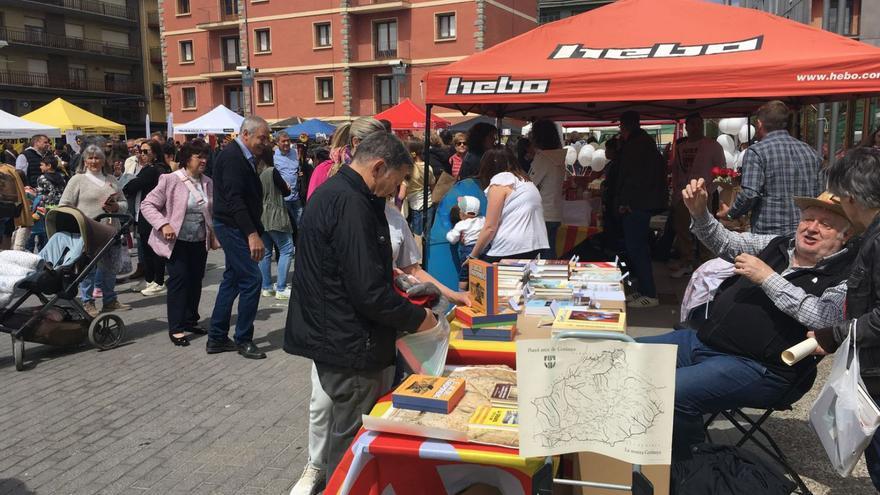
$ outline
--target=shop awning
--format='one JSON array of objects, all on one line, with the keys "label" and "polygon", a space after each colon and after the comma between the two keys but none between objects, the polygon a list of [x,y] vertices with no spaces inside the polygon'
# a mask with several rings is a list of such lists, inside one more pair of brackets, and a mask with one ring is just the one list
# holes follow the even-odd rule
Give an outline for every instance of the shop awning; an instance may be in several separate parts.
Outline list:
[{"label": "shop awning", "polygon": [[524,34],[427,74],[427,103],[469,112],[534,119],[540,117],[577,120],[614,120],[624,110],[639,110],[646,119],[679,118],[697,110],[711,116],[747,114],[765,100],[780,99],[795,104],[880,95],[880,48],[753,9],[726,6],[699,0],[620,0],[612,4],[536,28]]},{"label": "shop awning", "polygon": [[126,130],[125,126],[114,122],[87,111],[60,98],[57,98],[49,103],[23,116],[23,119],[58,128],[62,133],[71,130],[79,130],[87,134],[124,134]]}]

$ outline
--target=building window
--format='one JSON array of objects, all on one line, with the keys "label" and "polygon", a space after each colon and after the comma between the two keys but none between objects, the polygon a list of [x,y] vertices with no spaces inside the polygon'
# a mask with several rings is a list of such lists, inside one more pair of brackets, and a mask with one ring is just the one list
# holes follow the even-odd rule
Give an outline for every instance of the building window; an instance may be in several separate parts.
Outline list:
[{"label": "building window", "polygon": [[239,37],[228,37],[226,38],[221,38],[221,48],[223,64],[223,70],[230,71],[241,65],[240,60]]},{"label": "building window", "polygon": [[87,89],[87,70],[85,65],[77,64],[68,64],[68,72],[70,80],[71,89]]},{"label": "building window", "polygon": [[239,12],[238,0],[221,0],[222,12],[224,16],[237,16]]},{"label": "building window", "polygon": [[270,104],[274,102],[274,95],[273,84],[271,80],[258,81],[259,104]]},{"label": "building window", "polygon": [[193,49],[193,40],[188,40],[179,42],[180,56],[180,62],[185,63],[194,62]]},{"label": "building window", "polygon": [[256,53],[264,53],[271,52],[271,44],[270,31],[267,27],[266,29],[261,29],[255,30],[255,35]]},{"label": "building window", "polygon": [[331,32],[331,23],[320,23],[315,25],[315,47],[322,48],[326,47],[330,47],[332,43]]},{"label": "building window", "polygon": [[374,23],[374,38],[376,58],[388,58],[397,56],[397,20],[383,21]]},{"label": "building window", "polygon": [[196,89],[193,87],[183,87],[182,90],[182,109],[195,109],[197,105],[196,98]]},{"label": "building window", "polygon": [[238,86],[226,86],[224,89],[224,102],[225,106],[236,113],[243,114],[243,103],[244,99],[242,87]]},{"label": "building window", "polygon": [[448,40],[456,38],[456,17],[455,13],[445,13],[436,15],[437,25],[437,40]]},{"label": "building window", "polygon": [[177,0],[177,15],[183,15],[190,14],[191,10],[190,5],[190,0]]},{"label": "building window", "polygon": [[334,97],[333,94],[333,77],[320,77],[316,79],[316,101],[332,101]]},{"label": "building window", "polygon": [[392,76],[380,76],[376,78],[376,93],[375,97],[376,101],[376,109],[377,113],[385,110],[397,104],[398,102],[398,85]]}]

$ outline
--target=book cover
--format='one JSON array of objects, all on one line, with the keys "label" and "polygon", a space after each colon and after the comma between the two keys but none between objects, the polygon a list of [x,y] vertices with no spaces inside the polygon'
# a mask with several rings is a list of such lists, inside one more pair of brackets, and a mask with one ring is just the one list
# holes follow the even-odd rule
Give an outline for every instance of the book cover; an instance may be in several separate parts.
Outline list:
[{"label": "book cover", "polygon": [[515,325],[511,324],[512,325],[500,326],[474,327],[470,328],[462,328],[461,335],[464,340],[506,341],[513,341],[516,333]]},{"label": "book cover", "polygon": [[455,309],[455,316],[457,320],[467,327],[473,327],[497,325],[507,323],[515,323],[517,318],[517,313],[512,311],[507,311],[492,315],[476,312],[473,307],[457,306]]},{"label": "book cover", "polygon": [[517,407],[518,403],[518,398],[517,385],[512,383],[496,383],[489,400],[495,405],[501,407]]},{"label": "book cover", "polygon": [[610,311],[594,310],[579,308],[570,308],[562,308],[557,314],[553,324],[553,330],[602,330],[622,332],[626,331],[625,320],[626,314],[618,311]]},{"label": "book cover", "polygon": [[498,313],[500,309],[498,298],[498,276],[497,267],[493,264],[474,259],[468,261],[469,285],[469,291],[472,308],[478,312],[490,315]]},{"label": "book cover", "polygon": [[414,374],[410,376],[399,385],[392,394],[392,403],[394,407],[447,414],[452,411],[464,395],[465,389],[465,381],[461,379]]},{"label": "book cover", "polygon": [[488,429],[508,431],[518,431],[518,409],[512,408],[505,408],[485,406],[480,406],[469,419],[468,428]]}]

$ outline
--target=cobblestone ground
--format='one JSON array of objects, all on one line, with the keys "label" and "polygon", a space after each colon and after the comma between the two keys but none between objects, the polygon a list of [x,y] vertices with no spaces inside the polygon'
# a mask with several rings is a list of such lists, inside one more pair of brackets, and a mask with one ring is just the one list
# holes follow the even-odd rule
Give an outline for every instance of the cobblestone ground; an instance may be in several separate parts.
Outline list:
[{"label": "cobblestone ground", "polygon": [[[87,345],[69,350],[29,344],[26,351],[29,368],[22,372],[15,372],[8,336],[0,335],[0,494],[165,494],[169,493],[218,494],[286,494],[306,462],[309,362],[283,353],[281,345],[286,303],[263,297],[256,325],[256,342],[268,352],[268,360],[246,360],[233,353],[208,356],[204,351],[205,337],[199,337],[187,348],[174,347],[167,338],[164,296],[149,298],[129,293],[120,298],[135,309],[122,315],[129,329],[123,346],[103,353]],[[862,462],[851,478],[842,479],[831,470],[825,455],[805,421],[811,403],[831,365],[826,359],[812,394],[798,403],[792,412],[774,415],[767,426],[816,494],[853,495],[874,493]],[[676,320],[677,295],[661,294],[662,307],[631,313],[634,335],[664,332]],[[203,319],[209,318],[223,264],[222,254],[212,253],[201,307]],[[660,292],[678,292],[683,284],[665,279],[662,266],[657,268]]]}]

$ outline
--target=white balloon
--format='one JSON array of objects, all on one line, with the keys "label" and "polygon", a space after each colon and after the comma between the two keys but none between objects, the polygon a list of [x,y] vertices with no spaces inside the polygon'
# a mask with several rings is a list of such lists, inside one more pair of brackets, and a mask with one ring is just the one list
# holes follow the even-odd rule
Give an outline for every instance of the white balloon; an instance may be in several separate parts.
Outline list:
[{"label": "white balloon", "polygon": [[719,130],[725,134],[736,135],[742,127],[747,124],[747,118],[727,118],[719,120]]},{"label": "white balloon", "polygon": [[604,149],[599,149],[594,152],[590,166],[594,172],[599,172],[603,170],[607,164],[608,160],[606,158]]},{"label": "white balloon", "polygon": [[751,139],[755,139],[755,133],[756,131],[754,126],[750,125],[743,125],[740,129],[738,133],[738,138],[740,143],[747,143],[749,140],[749,136]]},{"label": "white balloon", "polygon": [[572,143],[572,145],[578,153],[579,153],[584,144],[583,142],[579,141]]},{"label": "white balloon", "polygon": [[594,155],[595,150],[592,146],[588,144],[581,147],[578,153],[577,159],[580,164],[584,167],[588,166],[592,163],[592,159]]},{"label": "white balloon", "polygon": [[735,168],[736,164],[736,156],[732,153],[725,150],[724,153],[726,163],[726,167],[731,169]]},{"label": "white balloon", "polygon": [[716,139],[726,153],[730,153],[732,154],[736,152],[736,146],[733,137],[727,134],[721,134]]},{"label": "white balloon", "polygon": [[566,153],[565,164],[568,166],[572,166],[577,160],[578,154],[576,150],[573,146],[566,146]]}]

